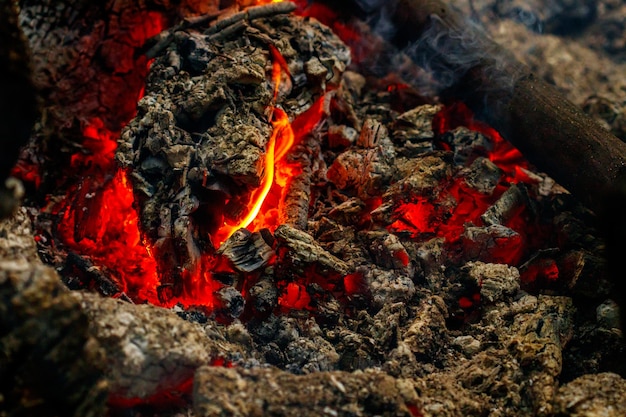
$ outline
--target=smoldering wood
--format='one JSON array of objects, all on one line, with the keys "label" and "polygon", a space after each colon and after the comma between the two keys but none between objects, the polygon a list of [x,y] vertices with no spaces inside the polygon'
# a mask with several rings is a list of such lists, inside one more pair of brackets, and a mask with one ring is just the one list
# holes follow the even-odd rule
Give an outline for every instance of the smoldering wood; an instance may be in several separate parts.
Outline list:
[{"label": "smoldering wood", "polygon": [[80,306],[77,310],[89,317],[89,335],[97,341],[107,358],[104,373],[108,380],[108,392],[117,399],[146,399],[158,394],[177,389],[193,377],[195,370],[201,366],[210,364],[212,360],[220,359],[226,361],[243,358],[246,354],[240,347],[228,342],[218,329],[183,320],[174,311],[149,305],[138,305],[93,294],[76,292],[70,295]]},{"label": "smoldering wood", "polygon": [[294,3],[287,1],[286,2],[272,3],[266,5],[262,5],[249,7],[242,11],[218,21],[203,32],[206,35],[211,35],[223,30],[236,23],[246,20],[251,20],[268,17],[279,14],[286,14],[292,12],[296,7]]},{"label": "smoldering wood", "polygon": [[[494,127],[535,165],[546,172],[594,210],[602,210],[608,190],[626,177],[626,145],[603,128],[560,94],[556,88],[537,78],[523,65],[514,59],[510,53],[494,42],[482,31],[468,23],[458,12],[443,1],[395,0],[368,10],[367,2],[355,0],[365,13],[376,17],[368,21],[375,23],[388,18],[384,23],[394,28],[386,40],[400,50],[404,50],[419,65],[427,65],[433,73],[433,77],[444,81],[442,96],[462,100],[472,109],[477,117]],[[347,2],[336,7],[346,7]]]},{"label": "smoldering wood", "polygon": [[575,417],[587,415],[598,415],[610,408],[618,415],[626,413],[626,385],[624,380],[614,373],[607,372],[594,375],[587,375],[570,382],[559,388],[555,401],[554,412]]},{"label": "smoldering wood", "polygon": [[281,225],[276,229],[275,234],[279,247],[283,247],[288,249],[285,259],[282,259],[283,263],[280,267],[285,269],[287,276],[297,273],[304,273],[304,269],[311,264],[317,265],[320,269],[320,273],[325,274],[331,272],[341,275],[347,274],[350,270],[350,265],[330,253],[323,248],[314,240],[312,236],[305,232],[288,225]]},{"label": "smoldering wood", "polygon": [[[143,228],[148,238],[155,243],[155,252],[163,271],[179,271],[179,267],[192,268],[199,262],[201,252],[216,250],[219,243],[210,241],[209,235],[215,233],[224,222],[235,224],[245,216],[252,190],[259,186],[265,174],[264,162],[266,147],[272,132],[268,111],[271,106],[281,106],[291,118],[295,118],[311,106],[329,81],[308,70],[306,63],[314,57],[323,63],[328,74],[338,78],[349,60],[348,50],[336,36],[320,24],[284,15],[293,5],[279,3],[235,15],[242,25],[243,33],[225,34],[226,27],[207,36],[199,26],[173,32],[174,40],[157,58],[148,77],[145,97],[140,101],[137,115],[124,130],[117,153],[118,162],[132,171],[131,177],[139,206]],[[287,191],[288,197],[282,204],[295,208],[288,214],[299,228],[305,226],[310,177],[305,167],[303,176],[296,179]],[[284,81],[275,103],[270,76],[272,61],[270,49],[273,45],[285,57],[292,80]],[[182,279],[179,272],[167,273],[164,285],[172,288],[174,295],[181,295]],[[296,39],[294,44],[283,39]],[[212,36],[222,36],[218,41]]]},{"label": "smoldering wood", "polygon": [[478,157],[472,163],[465,174],[465,183],[469,186],[483,194],[491,195],[502,177],[503,173],[495,164],[485,157]]},{"label": "smoldering wood", "polygon": [[365,200],[381,193],[385,185],[394,177],[396,169],[394,162],[396,155],[387,130],[380,122],[368,118],[363,124],[359,136],[356,141],[356,146],[346,150],[338,156],[328,170],[328,177],[341,190],[355,191],[359,198]]},{"label": "smoldering wood", "polygon": [[74,252],[69,252],[62,272],[63,276],[63,280],[68,287],[72,289],[82,289],[87,288],[94,289],[101,294],[108,297],[120,295],[121,291],[119,285],[113,281],[107,273],[94,264],[90,260],[85,258]]},{"label": "smoldering wood", "polygon": [[[554,392],[562,373],[574,308],[567,297],[534,296],[511,290],[517,285],[516,269],[494,264],[466,265],[474,274],[473,281],[486,280],[481,313],[459,329],[448,323],[456,305],[450,291],[454,268],[442,237],[419,243],[400,234],[392,235],[383,229],[392,211],[388,206],[372,225],[382,230],[364,231],[354,225],[368,214],[368,205],[356,195],[344,196],[331,185],[324,189],[305,230],[297,230],[292,240],[280,236],[280,249],[289,253],[284,258],[292,263],[281,270],[272,264],[246,278],[253,280],[257,273],[261,276],[251,289],[246,308],[254,306],[245,322],[237,303],[244,298],[234,287],[226,286],[218,295],[220,314],[229,319],[240,317],[245,325],[236,322],[224,331],[198,309],[175,307],[176,315],[112,300],[104,301],[92,295],[77,295],[91,319],[91,331],[104,339],[102,350],[110,351],[116,365],[132,364],[126,369],[108,370],[114,376],[110,381],[124,397],[163,387],[153,376],[164,377],[167,384],[178,382],[201,362],[211,382],[227,380],[224,390],[208,383],[195,401],[195,408],[232,412],[234,399],[246,411],[262,403],[296,415],[334,413],[333,405],[357,405],[347,410],[339,409],[337,415],[385,414],[388,410],[450,417],[490,414],[497,410],[504,415],[555,415],[549,408],[560,398]],[[303,286],[313,300],[316,311],[288,311],[280,304],[276,278],[303,282],[306,278],[296,274],[314,267],[340,276],[358,264],[369,271],[364,290],[372,292],[375,304],[363,303],[359,292],[348,301],[322,297],[326,292],[319,284],[306,282]],[[386,204],[419,192],[427,194],[451,178],[458,169],[449,153],[422,155],[413,163],[397,156],[411,154],[392,136],[384,145],[396,148],[394,179],[407,186],[409,194],[397,188],[384,199]],[[219,355],[235,351],[236,370],[205,368],[204,348]],[[475,189],[488,190],[499,172],[485,162],[472,167]],[[587,378],[575,387],[578,399],[598,388],[589,379],[621,389],[623,378]],[[347,109],[338,119],[356,129],[372,115],[357,107]],[[590,355],[570,353],[570,364],[583,361],[599,363],[607,358],[609,347]],[[185,167],[186,155],[179,147],[166,151],[163,158],[176,169]],[[419,129],[430,120],[425,116],[414,121],[415,144],[426,144],[432,129]],[[412,263],[424,266],[413,274],[404,269],[392,253],[405,249]],[[329,399],[331,409],[317,409],[307,388],[330,389],[320,397]],[[587,227],[566,235],[566,245],[589,245]],[[620,337],[604,329],[596,335],[598,344],[617,343]],[[369,105],[382,120],[388,115],[385,105],[370,99]],[[607,401],[596,403],[600,412],[612,409],[614,398],[607,395]],[[381,383],[368,385],[364,374],[379,374]],[[559,220],[559,232],[581,216]],[[200,185],[204,174],[198,169],[188,176]],[[334,387],[333,377],[351,389],[344,393]],[[160,165],[151,159],[145,166],[158,175]],[[175,358],[157,351],[161,343],[176,354]],[[595,277],[596,270],[577,270],[582,276]],[[144,408],[123,410],[125,414],[144,413]],[[349,267],[345,271],[334,264],[337,258]],[[188,326],[181,318],[206,323]],[[172,378],[161,368],[163,363],[172,369]],[[245,387],[228,385],[228,376]],[[282,371],[266,368],[269,363],[282,367]],[[586,364],[580,372],[587,372],[594,365]],[[305,244],[314,236],[313,250]],[[179,338],[169,340],[170,328]],[[270,397],[256,398],[258,392],[267,393]],[[587,315],[595,306],[583,306]],[[580,345],[591,343],[582,335]],[[350,78],[358,83],[359,76],[351,73]],[[364,385],[366,398],[358,396]],[[142,323],[155,317],[154,324]],[[318,257],[306,258],[310,251]],[[360,144],[372,146],[366,139]],[[563,397],[561,404],[573,397]]]},{"label": "smoldering wood", "polygon": [[[314,155],[320,155],[320,143],[319,139],[320,135],[314,133],[307,136],[303,145],[294,150],[295,157],[289,159],[300,164],[301,172],[297,175],[293,176],[288,183],[285,197],[283,202],[279,205],[281,224],[286,224],[304,230],[307,224],[311,195],[313,168],[313,161]],[[311,151],[305,151],[307,146]]]},{"label": "smoldering wood", "polygon": [[[195,405],[194,409],[198,416],[204,417],[230,414],[260,417],[264,415],[301,416],[317,416],[327,414],[342,416],[352,415],[359,416],[379,414],[411,417],[409,406],[422,405],[408,380],[396,380],[379,371],[369,371],[356,375],[342,372],[318,373],[302,376],[289,374],[274,368],[245,370],[203,367],[198,372],[194,387]],[[212,389],[217,386],[221,387],[219,391]]]}]

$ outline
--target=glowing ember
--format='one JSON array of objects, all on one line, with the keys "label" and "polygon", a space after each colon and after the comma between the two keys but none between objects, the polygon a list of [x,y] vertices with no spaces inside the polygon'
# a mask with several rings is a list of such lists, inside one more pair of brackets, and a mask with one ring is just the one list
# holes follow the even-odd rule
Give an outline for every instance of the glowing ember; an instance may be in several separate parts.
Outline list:
[{"label": "glowing ember", "polygon": [[83,180],[71,188],[68,192],[69,199],[56,203],[51,203],[49,211],[60,216],[60,221],[57,227],[58,236],[67,248],[89,258],[108,273],[124,293],[135,300],[157,303],[156,290],[157,283],[156,263],[150,253],[150,249],[142,240],[138,225],[139,221],[138,214],[133,206],[134,198],[132,189],[127,179],[125,171],[116,169],[114,155],[116,144],[116,135],[105,128],[100,120],[96,119],[83,128],[85,152],[73,155],[71,162],[72,167],[83,174]]},{"label": "glowing ember", "polygon": [[[519,151],[506,141],[492,128],[474,119],[470,110],[460,102],[444,109],[433,119],[433,130],[440,135],[457,127],[463,126],[482,133],[492,141],[492,148],[487,157],[505,173],[491,195],[483,195],[468,186],[464,178],[458,177],[454,178],[447,184],[442,184],[442,189],[435,198],[418,197],[413,201],[402,202],[396,209],[394,221],[388,228],[392,233],[409,232],[414,239],[427,239],[431,237],[443,237],[450,248],[459,244],[458,251],[463,251],[469,242],[463,237],[467,225],[485,226],[481,216],[493,205],[512,184],[519,183],[535,184],[537,180],[529,175],[528,164]],[[495,246],[481,253],[491,262],[500,262],[517,266],[529,248],[529,235],[539,236],[544,235],[537,227],[526,220],[526,215],[523,206],[502,225],[513,230],[516,234],[493,236]]]}]

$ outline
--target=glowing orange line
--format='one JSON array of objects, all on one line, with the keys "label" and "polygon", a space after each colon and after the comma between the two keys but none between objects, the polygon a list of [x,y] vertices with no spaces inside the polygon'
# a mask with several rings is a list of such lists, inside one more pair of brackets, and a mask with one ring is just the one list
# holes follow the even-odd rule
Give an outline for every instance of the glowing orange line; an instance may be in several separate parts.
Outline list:
[{"label": "glowing orange line", "polygon": [[265,158],[265,175],[262,182],[259,195],[253,198],[254,202],[251,203],[253,207],[251,210],[235,229],[247,227],[257,216],[264,201],[272,186],[274,178],[274,156],[276,137],[281,130],[274,127],[272,135],[268,143]]},{"label": "glowing orange line", "polygon": [[277,162],[283,159],[283,158],[295,142],[293,130],[291,127],[287,114],[281,109],[275,108],[275,120],[273,123],[274,130],[280,130],[281,133],[280,138],[280,142],[276,144],[277,148],[274,160]]},{"label": "glowing orange line", "polygon": [[259,187],[253,192],[248,206],[252,207],[244,219],[240,221],[237,225],[231,226],[225,223],[217,233],[218,243],[221,243],[229,238],[236,230],[247,227],[252,223],[259,213],[262,206],[274,182],[275,170],[275,163],[284,157],[294,142],[294,134],[287,115],[283,110],[275,107],[280,87],[282,71],[288,72],[287,64],[280,52],[272,45],[270,45],[270,52],[272,56],[272,74],[271,79],[274,84],[272,105],[270,105],[273,130],[267,145],[265,160],[265,174]]}]

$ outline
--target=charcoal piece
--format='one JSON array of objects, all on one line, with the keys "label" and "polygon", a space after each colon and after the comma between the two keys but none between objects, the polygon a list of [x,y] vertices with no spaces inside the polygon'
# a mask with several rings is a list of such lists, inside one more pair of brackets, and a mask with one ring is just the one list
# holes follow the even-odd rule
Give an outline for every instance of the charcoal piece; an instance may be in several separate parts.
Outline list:
[{"label": "charcoal piece", "polygon": [[321,132],[317,129],[313,129],[302,137],[299,144],[293,148],[289,157],[289,162],[293,164],[298,163],[302,171],[291,177],[290,181],[287,182],[283,200],[279,204],[280,217],[279,217],[280,223],[289,225],[304,230],[307,225],[312,194],[312,187],[314,180],[314,172],[320,168],[316,164],[315,160],[318,159],[321,153]]},{"label": "charcoal piece", "polygon": [[346,329],[338,331],[334,341],[337,352],[341,355],[338,365],[338,369],[346,371],[364,370],[373,367],[378,366],[377,349],[375,339]]},{"label": "charcoal piece", "polygon": [[481,217],[485,225],[504,225],[523,209],[528,198],[524,188],[513,183],[500,197]]},{"label": "charcoal piece", "polygon": [[40,262],[37,245],[33,237],[34,230],[27,209],[21,206],[10,218],[0,220],[0,256],[9,260],[17,260],[21,262],[36,263]]},{"label": "charcoal piece", "polygon": [[599,373],[601,374],[583,376],[560,387],[554,401],[554,410],[555,414],[571,416],[572,417],[595,416],[607,415],[608,416],[616,416],[626,414],[626,381],[619,375],[612,373]]},{"label": "charcoal piece", "polygon": [[538,301],[538,308],[536,312],[517,315],[514,320],[512,328],[516,335],[510,341],[509,347],[518,361],[526,367],[527,377],[530,383],[526,387],[527,395],[534,400],[535,411],[545,413],[550,410],[552,401],[557,389],[558,377],[562,370],[562,349],[567,343],[571,337],[571,329],[573,317],[572,299],[565,297],[555,297],[539,296]]},{"label": "charcoal piece", "polygon": [[389,134],[385,126],[381,123],[372,119],[366,119],[364,122],[356,142],[356,146],[363,148],[375,148],[378,144],[382,145],[385,140],[389,138]]},{"label": "charcoal piece", "polygon": [[239,229],[225,242],[220,247],[217,253],[226,257],[231,261],[233,266],[239,271],[244,272],[251,272],[266,266],[269,261],[275,254],[271,246],[265,240],[260,232],[251,233],[246,229]]},{"label": "charcoal piece", "polygon": [[463,352],[466,357],[471,357],[475,354],[481,350],[481,345],[480,341],[469,335],[465,335],[456,337],[450,341],[450,345],[458,349]]},{"label": "charcoal piece", "polygon": [[[445,240],[444,238],[433,238],[419,245],[417,249],[417,257],[426,276],[432,276],[430,275],[441,273],[440,266],[445,254],[444,246]],[[431,284],[435,284],[435,282],[431,282]]]},{"label": "charcoal piece", "polygon": [[405,163],[398,166],[399,175],[401,179],[390,187],[383,197],[384,202],[392,202],[405,201],[420,196],[430,196],[444,182],[452,177],[453,171],[452,167],[448,159],[448,155],[440,153],[434,153],[411,159]]},{"label": "charcoal piece", "polygon": [[372,325],[368,330],[368,332],[374,340],[377,348],[382,352],[387,352],[397,347],[399,342],[398,337],[401,325],[405,323],[408,316],[407,307],[405,303],[390,303],[383,306],[381,310],[374,315]]},{"label": "charcoal piece", "polygon": [[335,206],[329,211],[328,216],[332,219],[339,222],[340,224],[347,225],[358,224],[362,222],[366,205],[361,199],[355,198],[350,198],[345,201]]},{"label": "charcoal piece", "polygon": [[90,319],[89,332],[102,346],[107,355],[106,374],[112,395],[120,399],[145,399],[167,390],[174,390],[192,377],[196,369],[218,357],[229,360],[236,357],[243,357],[242,349],[223,340],[209,338],[200,325],[182,320],[175,312],[149,305],[136,305],[96,295],[76,292],[71,294]]},{"label": "charcoal piece", "polygon": [[265,17],[269,17],[278,14],[289,13],[295,10],[295,4],[288,2],[278,4],[256,5],[253,3],[243,4],[246,6],[250,6],[241,11],[225,17],[217,21],[208,28],[205,32],[205,34],[212,34],[221,32],[228,29],[231,26],[245,20],[252,20]]},{"label": "charcoal piece", "polygon": [[487,195],[491,195],[502,178],[503,172],[492,162],[488,159],[483,157],[478,157],[472,163],[465,175],[464,180],[467,185],[481,193]]},{"label": "charcoal piece", "polygon": [[[503,415],[551,415],[551,407],[557,385],[557,377],[561,370],[561,351],[568,341],[572,326],[574,309],[570,299],[563,297],[538,297],[526,296],[518,301],[489,306],[480,323],[474,326],[474,332],[470,335],[481,343],[481,350],[468,358],[444,346],[440,358],[448,358],[444,370],[434,370],[420,375],[420,366],[410,360],[406,353],[395,357],[404,358],[405,363],[415,370],[414,379],[419,391],[424,413],[436,415],[456,416],[489,414],[490,410],[499,409]],[[435,306],[442,301],[423,306],[442,311]],[[425,329],[428,336],[427,320],[421,328],[416,320],[417,328]],[[442,332],[441,327],[433,326],[433,332]],[[419,332],[415,332],[415,340],[420,343]],[[450,338],[444,330],[444,341]],[[433,315],[424,317],[437,317],[439,313]],[[476,399],[479,392],[481,399]]]},{"label": "charcoal piece", "polygon": [[433,140],[435,135],[432,129],[433,117],[444,108],[440,105],[422,105],[400,115],[394,122],[392,129],[393,142],[402,144],[406,141],[419,143],[420,142],[429,142]]},{"label": "charcoal piece", "polygon": [[421,367],[411,350],[404,341],[399,341],[396,348],[390,350],[382,367],[383,370],[392,376],[399,378],[401,377],[406,378],[411,378],[420,374],[419,368]]},{"label": "charcoal piece", "polygon": [[244,310],[245,305],[245,301],[241,293],[236,289],[230,286],[226,286],[213,293],[216,300],[215,311],[216,316],[219,322],[225,321],[230,322],[240,316]]},{"label": "charcoal piece", "polygon": [[342,416],[358,416],[373,415],[409,417],[415,415],[410,411],[409,407],[419,410],[421,403],[410,381],[400,379],[396,380],[381,372],[373,370],[357,373],[334,372],[316,373],[301,376],[295,375],[273,368],[251,370],[203,367],[196,374],[194,385],[194,412],[201,417],[231,414],[252,416],[281,415],[286,417],[331,415]]},{"label": "charcoal piece", "polygon": [[98,342],[89,334],[87,317],[71,294],[64,286],[54,269],[41,264],[37,254],[37,247],[32,235],[33,229],[25,209],[21,208],[11,217],[0,221],[0,323],[0,414],[26,416],[35,415],[49,417],[62,415],[96,417],[104,414],[107,395],[107,387],[104,377],[104,364],[106,360]]},{"label": "charcoal piece", "polygon": [[290,343],[299,338],[301,335],[297,321],[295,318],[283,316],[279,316],[272,314],[266,319],[259,323],[251,323],[250,330],[258,344],[263,345],[272,342],[279,346],[282,351],[285,347]]},{"label": "charcoal piece", "polygon": [[438,356],[444,352],[448,342],[449,336],[447,332],[446,319],[448,315],[448,311],[443,300],[440,297],[434,296],[421,301],[419,305],[413,310],[414,318],[402,336],[403,341],[415,356],[419,360],[437,361]]},{"label": "charcoal piece", "polygon": [[313,57],[307,61],[304,65],[304,70],[308,80],[309,80],[320,86],[323,91],[325,88],[325,82],[328,75],[328,70],[320,61],[317,57]]},{"label": "charcoal piece", "polygon": [[334,272],[343,275],[347,274],[350,269],[348,264],[334,256],[325,250],[307,233],[296,229],[287,225],[280,225],[275,232],[275,236],[278,242],[278,252],[283,248],[287,249],[286,256],[282,260],[284,263],[283,267],[295,268],[295,270],[289,270],[290,274],[297,274],[302,273],[307,266],[314,265],[318,267],[320,273],[329,272]]},{"label": "charcoal piece", "polygon": [[343,125],[333,125],[328,128],[328,146],[332,149],[344,149],[354,144],[358,137],[359,133],[353,128],[349,126]]},{"label": "charcoal piece", "polygon": [[295,374],[308,374],[316,372],[334,370],[336,364],[339,360],[339,356],[332,345],[328,341],[318,336],[317,337],[309,338],[302,337],[295,340],[288,344],[285,349],[285,369]]},{"label": "charcoal piece", "polygon": [[402,244],[397,236],[383,232],[371,232],[366,234],[367,241],[371,242],[369,247],[374,259],[376,265],[386,269],[396,269],[410,275],[411,270],[410,259],[406,249]]},{"label": "charcoal piece", "polygon": [[502,300],[506,296],[514,296],[519,289],[520,285],[520,274],[516,267],[500,264],[488,264],[480,262],[470,262],[463,267],[463,271],[472,279],[473,279],[480,288],[481,300],[490,303]]},{"label": "charcoal piece", "polygon": [[282,224],[288,224],[300,229],[305,229],[308,219],[310,201],[311,197],[312,173],[309,160],[308,164],[302,163],[302,172],[292,178],[287,187],[283,204],[281,206],[283,210],[280,218]]},{"label": "charcoal piece", "polygon": [[243,324],[239,322],[235,322],[227,327],[224,332],[224,337],[230,342],[238,346],[244,347],[248,349],[248,351],[253,348],[253,340],[251,335],[248,330]]},{"label": "charcoal piece", "polygon": [[450,146],[454,154],[454,162],[459,165],[467,165],[472,163],[478,157],[485,157],[492,146],[492,142],[483,134],[469,129],[465,127],[459,127],[451,131],[445,133],[439,140]]},{"label": "charcoal piece", "polygon": [[393,147],[387,135],[381,130],[381,125],[372,122],[364,125],[358,140],[364,148],[351,148],[340,154],[329,168],[327,173],[328,177],[340,190],[353,191],[360,198],[364,200],[382,194],[385,186],[395,174],[395,168],[394,164],[395,154]]},{"label": "charcoal piece", "polygon": [[383,270],[376,267],[372,267],[367,269],[361,268],[356,270],[363,274],[364,279],[367,292],[371,298],[371,305],[373,309],[378,310],[388,303],[405,302],[409,300],[415,293],[415,286],[410,277],[400,272],[392,270]]},{"label": "charcoal piece", "polygon": [[464,251],[460,256],[463,260],[476,260],[484,262],[514,264],[518,262],[521,255],[521,246],[522,238],[516,231],[501,225],[491,225],[493,226],[481,227],[470,226],[465,228],[462,237],[462,243]]},{"label": "charcoal piece", "polygon": [[264,277],[254,284],[249,291],[249,300],[247,303],[251,302],[257,312],[262,313],[269,313],[277,306],[278,296],[279,294],[274,281],[268,277]]},{"label": "charcoal piece", "polygon": [[121,290],[118,283],[112,280],[107,273],[96,266],[89,260],[71,251],[67,257],[65,266],[62,271],[63,281],[70,289],[85,289],[83,288],[95,289],[101,294],[105,296],[115,296],[120,294]]}]

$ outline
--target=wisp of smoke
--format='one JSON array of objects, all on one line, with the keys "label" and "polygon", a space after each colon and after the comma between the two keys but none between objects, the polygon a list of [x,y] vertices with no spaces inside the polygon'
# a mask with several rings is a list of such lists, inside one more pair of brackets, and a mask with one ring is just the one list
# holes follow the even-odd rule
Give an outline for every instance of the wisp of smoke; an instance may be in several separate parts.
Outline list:
[{"label": "wisp of smoke", "polygon": [[[511,95],[516,82],[521,73],[516,67],[515,60],[507,53],[490,39],[483,28],[469,18],[443,17],[433,13],[426,17],[426,24],[421,33],[416,33],[413,41],[407,43],[394,57],[394,68],[401,72],[407,56],[423,70],[426,76],[404,80],[411,83],[422,95],[433,97],[444,95],[451,90],[456,90],[459,85],[463,85],[462,95],[478,97],[486,101],[484,108],[506,102],[507,97]],[[400,30],[406,31],[407,28],[398,28],[395,19],[405,11],[398,9],[398,1],[384,2],[380,0],[354,0],[365,10],[375,10],[370,16],[369,25],[379,36],[398,45],[395,37]],[[471,73],[472,86],[461,82]]]}]

